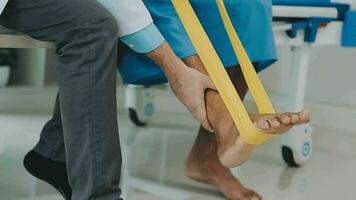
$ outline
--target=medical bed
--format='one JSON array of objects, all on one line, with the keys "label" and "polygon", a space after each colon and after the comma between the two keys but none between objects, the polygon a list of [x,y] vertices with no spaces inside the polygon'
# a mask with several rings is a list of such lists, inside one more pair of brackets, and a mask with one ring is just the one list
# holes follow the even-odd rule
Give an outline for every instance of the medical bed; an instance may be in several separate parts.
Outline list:
[{"label": "medical bed", "polygon": [[[326,3],[327,0],[309,0],[310,4],[304,5],[299,4],[297,0],[287,0],[294,5],[290,5],[280,0],[273,7],[273,14],[274,18],[273,29],[277,46],[281,48],[289,50],[291,54],[290,62],[292,66],[285,66],[289,71],[289,77],[284,79],[288,79],[287,94],[281,95],[271,95],[272,101],[277,106],[279,111],[284,111],[297,112],[304,108],[304,101],[307,83],[307,75],[309,67],[310,50],[315,47],[324,47],[331,48],[337,46],[355,46],[355,38],[344,38],[346,20],[351,20],[345,18],[346,14],[349,9],[349,4],[336,4]],[[133,85],[126,85],[126,107],[129,111],[131,121],[138,126],[149,126],[151,121],[154,117],[155,109],[155,89],[162,90],[169,88],[163,85],[153,87],[149,87]],[[312,131],[310,124],[296,126],[290,131],[279,139],[283,159],[288,165],[293,167],[302,165],[310,158],[312,151],[312,141],[311,137]],[[159,158],[155,157],[158,163],[160,159],[164,160],[159,165],[163,171],[160,176],[152,180],[126,174],[125,179],[127,183],[126,187],[133,187],[153,194],[171,199],[189,199],[196,195],[174,186],[166,185],[166,182],[171,183],[172,179],[163,175],[167,169],[167,163],[163,162],[169,158],[166,152]],[[124,152],[127,157],[132,157],[132,152],[129,150]],[[180,180],[176,182],[181,185],[191,184]],[[163,142],[168,143],[167,138],[164,136]],[[163,144],[165,150],[168,144]],[[353,31],[351,35],[356,35]],[[126,166],[129,170],[131,166]],[[279,108],[282,104],[282,110]]]},{"label": "medical bed", "polygon": [[[291,0],[287,1],[283,0],[275,0],[274,3],[280,5],[274,5],[273,8],[275,38],[278,46],[291,47],[293,57],[292,60],[291,75],[289,85],[289,91],[287,109],[289,111],[297,111],[303,108],[304,97],[306,86],[306,81],[309,64],[310,49],[314,47],[329,46],[342,46],[346,47],[355,46],[355,38],[349,37],[347,32],[353,32],[355,28],[348,25],[351,20],[356,21],[353,16],[349,17],[350,5],[346,3],[333,3],[328,0]],[[309,159],[312,148],[312,141],[310,135],[313,129],[308,125],[305,125],[296,127],[290,131],[290,133],[282,137],[281,141],[282,155],[287,164],[291,166],[297,166],[302,164]],[[348,23],[346,27],[344,20]]]},{"label": "medical bed", "polygon": [[[338,3],[331,3],[327,0],[310,0],[305,2],[298,0],[287,1],[281,0],[276,0],[273,9],[274,22],[273,27],[277,46],[282,47],[286,47],[292,51],[292,63],[288,85],[288,94],[283,96],[272,96],[273,102],[277,105],[284,105],[282,110],[292,112],[297,112],[304,108],[304,100],[309,62],[310,49],[317,46],[340,46],[343,42],[342,34],[345,30],[343,21],[347,12],[349,11],[351,5]],[[281,137],[281,147],[282,155],[286,163],[290,166],[300,166],[309,159],[312,151],[312,138],[311,140],[312,127],[308,124],[295,127],[287,134]],[[138,126],[144,126],[148,125],[154,114],[154,96],[151,87],[132,85],[126,86],[126,106],[129,111],[130,119]]]},{"label": "medical bed", "polygon": [[[290,68],[289,91],[287,103],[286,110],[292,112],[301,110],[304,106],[304,100],[309,62],[310,49],[316,46],[339,46],[343,41],[342,35],[343,31],[343,21],[347,12],[350,8],[348,4],[334,4],[324,0],[320,0],[308,1],[308,5],[303,5],[297,0],[293,0],[288,2],[281,0],[277,0],[278,5],[273,6],[274,26],[275,37],[278,46],[285,47],[290,47],[292,54],[292,65]],[[302,125],[294,128],[287,134],[281,137],[281,146],[283,158],[289,166],[297,166],[302,164],[308,160],[311,154],[312,148],[312,143],[311,136],[312,128],[308,125]]]}]

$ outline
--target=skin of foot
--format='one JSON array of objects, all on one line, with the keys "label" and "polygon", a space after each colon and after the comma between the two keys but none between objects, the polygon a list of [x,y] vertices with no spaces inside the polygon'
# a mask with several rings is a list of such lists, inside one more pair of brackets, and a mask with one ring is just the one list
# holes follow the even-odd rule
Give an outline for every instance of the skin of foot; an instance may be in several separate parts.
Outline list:
[{"label": "skin of foot", "polygon": [[[257,193],[243,186],[230,172],[229,168],[238,166],[248,160],[255,147],[246,143],[239,137],[239,133],[220,96],[216,91],[210,90],[206,92],[206,107],[209,120],[214,130],[214,135],[201,128],[195,143],[186,162],[186,174],[192,179],[212,185],[221,191],[228,199],[237,200],[257,200],[262,199]],[[304,123],[309,121],[311,114],[307,111],[303,111],[299,113],[287,113],[268,115],[250,115],[252,121],[256,127],[267,133],[276,134],[281,134],[289,130],[295,125]],[[248,89],[241,71],[239,67],[233,67],[226,70],[241,98],[243,99]],[[184,60],[187,65],[196,69],[201,72],[206,73],[205,68],[200,60],[199,56],[191,56]]]},{"label": "skin of foot", "polygon": [[[222,122],[214,129],[216,138],[218,142],[218,156],[221,163],[225,166],[230,168],[234,167],[239,166],[248,161],[256,146],[248,144],[242,140],[232,118],[228,114],[223,117],[219,118]],[[290,130],[293,126],[308,122],[310,118],[310,113],[307,111],[301,111],[303,112],[289,114],[291,113],[276,114],[264,115],[250,115],[252,121],[256,128],[260,129],[264,132],[272,134],[282,134]]]},{"label": "skin of foot", "polygon": [[192,179],[196,181],[208,184],[213,186],[219,190],[227,199],[232,200],[262,200],[261,196],[254,191],[245,187],[234,177],[229,168],[222,165],[218,158],[217,153],[217,144],[215,136],[203,128],[201,127],[198,134],[197,138],[191,151],[185,163],[186,169],[186,175]]},{"label": "skin of foot", "polygon": [[[226,107],[217,91],[211,90],[207,90],[205,99],[206,101],[206,107],[208,119],[214,131],[217,140],[218,156],[223,165],[230,168],[239,166],[248,160],[255,147],[256,146],[245,143],[239,136],[240,135]],[[251,115],[251,119],[256,128],[261,129],[263,132],[273,134],[282,134],[290,130],[293,126],[309,122],[310,118],[310,113],[304,110],[298,113],[283,113],[260,115],[262,114]],[[240,68],[235,67],[236,72],[228,72],[233,83],[241,98],[243,98],[246,93],[248,88],[241,72]],[[183,60],[186,64],[203,73],[207,74],[206,70],[199,57],[195,55]]]}]

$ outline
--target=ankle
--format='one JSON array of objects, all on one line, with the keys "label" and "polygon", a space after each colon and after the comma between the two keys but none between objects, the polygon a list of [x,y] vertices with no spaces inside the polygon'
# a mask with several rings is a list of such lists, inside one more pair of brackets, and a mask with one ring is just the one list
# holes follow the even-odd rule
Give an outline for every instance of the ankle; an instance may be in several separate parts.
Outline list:
[{"label": "ankle", "polygon": [[219,93],[213,90],[207,90],[206,95],[206,107],[208,119],[211,125],[215,131],[219,131],[223,127],[225,122],[230,118],[231,119],[230,115],[219,94]]}]

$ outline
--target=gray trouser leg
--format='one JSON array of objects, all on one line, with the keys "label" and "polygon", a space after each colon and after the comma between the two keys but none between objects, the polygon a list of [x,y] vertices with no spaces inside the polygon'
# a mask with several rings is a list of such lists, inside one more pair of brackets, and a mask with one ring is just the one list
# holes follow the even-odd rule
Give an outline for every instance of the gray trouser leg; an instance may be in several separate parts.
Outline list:
[{"label": "gray trouser leg", "polygon": [[59,95],[57,95],[54,108],[52,117],[45,125],[42,130],[40,140],[36,146],[35,145],[34,150],[45,157],[49,158],[52,160],[61,161],[65,162],[65,151],[64,138],[62,121],[61,114],[59,99]]},{"label": "gray trouser leg", "polygon": [[[0,18],[0,23],[9,28],[20,31],[40,40],[56,42],[59,64],[57,68],[59,80],[59,100],[65,150],[65,156],[70,184],[73,190],[72,200],[86,200],[90,199],[111,200],[118,199],[120,194],[119,184],[121,167],[121,156],[116,114],[116,74],[117,26],[115,20],[96,0],[10,0]],[[57,145],[54,137],[48,140],[48,144],[44,143],[42,145]],[[51,148],[41,147],[40,151],[45,156]]]}]

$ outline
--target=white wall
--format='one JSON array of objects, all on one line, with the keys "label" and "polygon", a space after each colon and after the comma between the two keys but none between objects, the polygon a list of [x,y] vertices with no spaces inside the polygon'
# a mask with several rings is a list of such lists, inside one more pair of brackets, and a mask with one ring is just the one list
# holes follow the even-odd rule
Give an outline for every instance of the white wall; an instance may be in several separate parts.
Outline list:
[{"label": "white wall", "polygon": [[[319,102],[324,104],[341,106],[346,107],[352,107],[356,109],[356,48],[327,47],[321,48],[315,48],[314,46],[310,56],[310,68],[308,76],[307,91],[306,97],[307,101]],[[267,83],[267,86],[272,93],[283,93],[287,90],[286,84],[288,81],[288,67],[290,67],[290,55],[283,49],[279,49],[279,55],[280,59],[278,64],[262,73],[263,80]],[[356,0],[352,0],[353,7],[356,11]]]},{"label": "white wall", "polygon": [[[314,47],[310,55],[310,67],[308,75],[306,98],[307,107],[313,111],[313,124],[338,129],[344,129],[355,133],[356,127],[356,48],[328,47],[318,48]],[[287,90],[290,63],[291,59],[290,54],[286,49],[279,49],[279,54],[280,60],[278,64],[262,73],[262,77],[264,82],[271,93],[284,94]],[[352,0],[353,9],[356,10],[356,0]]]},{"label": "white wall", "polygon": [[[339,105],[356,107],[356,48],[325,48],[323,49],[317,49],[313,50],[311,60],[311,69],[308,78],[308,84],[307,99]],[[351,0],[353,9],[356,9],[356,0]]]},{"label": "white wall", "polygon": [[318,101],[325,103],[332,104],[356,107],[356,48],[348,49],[339,47],[337,48],[324,48],[314,49],[311,54],[310,71],[308,77],[308,86],[306,98],[309,100]]}]

